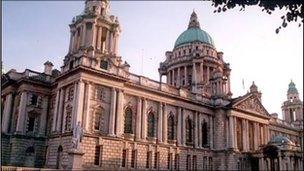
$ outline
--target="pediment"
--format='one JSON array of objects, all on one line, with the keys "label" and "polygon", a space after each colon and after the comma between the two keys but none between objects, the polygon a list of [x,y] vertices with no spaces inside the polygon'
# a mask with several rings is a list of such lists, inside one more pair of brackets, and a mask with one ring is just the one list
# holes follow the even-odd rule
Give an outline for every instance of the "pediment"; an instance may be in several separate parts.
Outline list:
[{"label": "pediment", "polygon": [[233,105],[232,107],[240,110],[245,111],[262,115],[267,116],[269,116],[269,114],[265,108],[262,104],[259,98],[253,95],[251,95],[246,98],[241,100]]}]

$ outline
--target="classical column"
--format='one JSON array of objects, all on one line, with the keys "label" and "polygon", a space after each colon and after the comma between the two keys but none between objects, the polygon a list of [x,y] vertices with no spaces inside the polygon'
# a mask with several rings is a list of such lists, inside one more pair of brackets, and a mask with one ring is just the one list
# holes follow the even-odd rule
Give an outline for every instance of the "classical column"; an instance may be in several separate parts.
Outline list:
[{"label": "classical column", "polygon": [[59,132],[60,132],[62,127],[61,124],[62,126],[62,116],[63,112],[64,100],[64,90],[62,89],[60,89],[60,94],[59,98],[58,111],[57,116],[56,131]]},{"label": "classical column", "polygon": [[163,110],[163,106],[162,102],[159,102],[158,113],[158,122],[157,126],[158,134],[157,133],[158,142],[162,142],[162,122]]},{"label": "classical column", "polygon": [[247,129],[247,125],[245,120],[243,118],[242,121],[242,137],[243,147],[243,151],[246,151],[244,152],[248,151],[247,146],[247,140],[246,136],[248,136]]},{"label": "classical column", "polygon": [[200,82],[203,83],[204,80],[203,75],[203,60],[200,64],[200,78],[201,78]]},{"label": "classical column", "polygon": [[229,116],[229,124],[230,138],[230,148],[234,148],[235,146],[235,140],[234,142],[235,136],[234,125],[234,121],[233,116]]},{"label": "classical column", "polygon": [[186,129],[185,114],[185,109],[183,109],[181,110],[182,116],[182,145],[185,146],[186,144]]},{"label": "classical column", "polygon": [[111,105],[109,123],[109,134],[110,136],[114,136],[115,134],[115,123],[116,117],[115,119],[116,107],[116,98],[117,94],[115,88],[112,88],[111,93]]},{"label": "classical column", "polygon": [[12,107],[12,93],[9,94],[5,97],[5,99],[6,97],[3,111],[2,126],[2,132],[7,133],[8,133],[9,124],[12,122],[10,122],[10,118]]},{"label": "classical column", "polygon": [[85,42],[86,32],[86,24],[83,24],[82,28],[81,41],[81,46],[85,46]]},{"label": "classical column", "polygon": [[262,156],[260,159],[259,157],[259,170],[265,170],[264,164],[264,160]]},{"label": "classical column", "polygon": [[[236,134],[237,126],[237,121],[236,117],[233,117],[233,123],[234,121],[233,128]],[[238,144],[237,146],[238,142],[237,135],[235,135],[234,138],[234,148],[238,149]],[[242,131],[244,131],[243,128]]]},{"label": "classical column", "polygon": [[177,70],[177,86],[178,88],[181,84],[180,73],[180,67],[178,67]]},{"label": "classical column", "polygon": [[202,148],[202,133],[201,118],[201,113],[198,113],[198,120],[197,124],[198,128],[198,136],[197,134],[198,138],[198,147],[201,148]]},{"label": "classical column", "polygon": [[250,142],[249,137],[249,121],[247,120],[245,120],[246,128],[245,139],[246,141],[245,142],[247,151],[251,150],[250,149],[250,145],[249,140]]},{"label": "classical column", "polygon": [[118,90],[117,111],[116,126],[116,134],[117,136],[121,136],[123,133],[123,111],[124,99],[124,95],[122,90],[120,90],[122,89]]},{"label": "classical column", "polygon": [[94,49],[96,49],[96,34],[98,30],[97,29],[95,22],[92,22],[92,36],[91,40],[92,40],[91,44]]},{"label": "classical column", "polygon": [[52,130],[53,132],[56,131],[57,117],[58,109],[59,103],[58,105],[59,101],[60,93],[60,89],[58,89],[56,95],[55,105],[54,106],[53,117]]},{"label": "classical column", "polygon": [[101,47],[101,45],[102,41],[101,43],[102,31],[102,27],[100,26],[101,27],[97,27],[98,31],[97,38],[96,48],[100,50],[102,50]]},{"label": "classical column", "polygon": [[47,123],[48,106],[48,102],[49,100],[47,96],[45,96],[43,101],[42,108],[42,112],[40,117],[41,117],[40,121],[41,123],[40,122],[39,132],[41,135],[45,135]]},{"label": "classical column", "polygon": [[109,48],[110,42],[110,32],[107,28],[106,35],[105,48],[108,52],[110,52]]},{"label": "classical column", "polygon": [[175,72],[173,68],[172,71],[172,85],[175,86]]},{"label": "classical column", "polygon": [[136,123],[136,140],[140,140],[141,138],[141,126],[142,120],[141,122],[142,116],[142,101],[141,97],[138,97],[137,102],[137,108]]},{"label": "classical column", "polygon": [[17,123],[16,131],[19,133],[24,133],[25,130],[23,129],[25,128],[24,125],[26,117],[26,113],[27,97],[27,92],[24,91],[23,93],[22,91],[21,98],[19,106],[19,110],[18,114]]},{"label": "classical column", "polygon": [[146,115],[147,110],[146,112],[147,104],[147,100],[145,99],[143,99],[143,103],[142,116],[142,129],[141,131],[142,135],[142,139],[145,140],[146,140],[146,136],[147,134],[146,130],[147,124],[146,126],[147,122]]},{"label": "classical column", "polygon": [[182,144],[182,121],[183,123],[182,118],[181,108],[179,106],[178,108],[178,115],[177,130],[177,142],[178,146],[181,146]]},{"label": "classical column", "polygon": [[195,122],[194,127],[194,136],[195,134],[194,141],[194,147],[197,148],[198,146],[198,136],[199,138],[198,131],[198,125],[199,127],[198,120],[198,113],[199,112],[195,111],[194,116],[194,124]]},{"label": "classical column", "polygon": [[69,48],[69,52],[72,52],[73,42],[73,31],[70,31],[70,41]]},{"label": "classical column", "polygon": [[254,123],[254,136],[253,134],[254,142],[254,150],[257,150],[259,145],[258,146],[259,141],[258,140],[260,137],[258,131],[259,133],[259,128],[258,123]]},{"label": "classical column", "polygon": [[91,83],[88,83],[87,86],[87,92],[86,96],[87,94],[86,101],[86,106],[85,113],[86,111],[85,124],[85,131],[89,132],[90,130],[90,120],[91,116],[90,109],[91,101],[91,97],[92,91],[91,93],[92,87]]},{"label": "classical column", "polygon": [[209,83],[210,69],[209,65],[208,67],[207,65],[207,73],[206,77],[208,77],[206,79],[206,83]]},{"label": "classical column", "polygon": [[[74,82],[74,87],[73,100],[72,102],[73,106],[72,110],[71,123],[71,129],[72,131],[74,127],[74,123],[76,123],[76,114],[75,116],[77,109],[77,95],[79,91],[78,88],[78,83],[76,82]],[[56,116],[57,118],[57,114],[56,112]]]},{"label": "classical column", "polygon": [[184,66],[184,74],[185,84],[183,85],[187,86],[188,85],[187,82],[188,84],[187,75],[187,66]]},{"label": "classical column", "polygon": [[78,122],[80,122],[82,126],[82,117],[83,111],[84,95],[84,83],[83,81],[79,81],[77,85],[77,93],[75,95],[75,99],[73,106],[73,110],[74,108],[76,109],[72,111],[74,112],[73,115],[73,126],[72,128],[78,124]]},{"label": "classical column", "polygon": [[167,143],[167,118],[168,120],[167,111],[167,106],[165,103],[164,105],[163,109],[164,107],[163,116],[163,124],[162,122],[163,126],[163,131],[162,129],[163,133],[162,137],[163,139],[163,143]]},{"label": "classical column", "polygon": [[115,42],[115,49],[114,47],[115,50],[114,51],[116,55],[117,55],[119,51],[118,52],[118,47],[119,43],[118,45],[119,39],[119,35],[116,31],[114,40]]},{"label": "classical column", "polygon": [[209,116],[210,130],[209,137],[210,135],[210,149],[213,149],[213,117],[211,116]]},{"label": "classical column", "polygon": [[196,63],[193,63],[192,72],[192,84],[194,85],[193,90],[194,91],[196,91],[197,80],[195,79],[197,79],[196,76]]}]

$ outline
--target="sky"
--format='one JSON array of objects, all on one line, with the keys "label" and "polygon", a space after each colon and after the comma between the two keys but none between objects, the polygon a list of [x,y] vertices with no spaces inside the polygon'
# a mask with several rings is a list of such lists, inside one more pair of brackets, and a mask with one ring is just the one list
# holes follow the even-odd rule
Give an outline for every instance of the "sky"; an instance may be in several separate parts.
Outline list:
[{"label": "sky", "polygon": [[[210,2],[192,1],[112,1],[110,7],[110,13],[118,17],[122,30],[119,46],[119,55],[131,65],[130,71],[136,74],[142,75],[159,81],[158,67],[160,62],[165,61],[165,51],[172,51],[175,42],[179,35],[187,28],[190,17],[193,10],[197,13],[202,29],[209,33],[213,39],[217,50],[224,52],[224,61],[230,63],[231,70],[231,87],[234,98],[246,94],[253,80],[262,94],[262,102],[269,113],[277,113],[281,117],[281,106],[286,97],[289,82],[292,78],[302,98],[303,94],[303,28],[294,23],[289,23],[287,28],[276,34],[275,30],[282,22],[280,18],[285,11],[276,11],[270,16],[257,7],[248,7],[243,11],[239,11],[239,7],[222,13],[213,13],[214,9]],[[63,62],[64,57],[68,52],[70,33],[68,26],[71,22],[73,17],[81,13],[84,8],[84,1],[4,1],[2,7],[2,59],[5,71],[15,68],[20,73],[26,68],[43,72],[43,63],[48,60],[53,62],[55,68],[59,69]],[[241,85],[243,79],[245,88]]]}]

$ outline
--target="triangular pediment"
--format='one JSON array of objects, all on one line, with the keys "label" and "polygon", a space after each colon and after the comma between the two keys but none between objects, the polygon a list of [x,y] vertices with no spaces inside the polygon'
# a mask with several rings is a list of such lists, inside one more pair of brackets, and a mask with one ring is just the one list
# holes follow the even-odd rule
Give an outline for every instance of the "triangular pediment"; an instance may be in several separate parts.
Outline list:
[{"label": "triangular pediment", "polygon": [[238,109],[244,111],[245,111],[262,115],[267,116],[269,116],[269,114],[265,108],[262,104],[259,98],[256,96],[252,94],[232,105],[233,108]]}]

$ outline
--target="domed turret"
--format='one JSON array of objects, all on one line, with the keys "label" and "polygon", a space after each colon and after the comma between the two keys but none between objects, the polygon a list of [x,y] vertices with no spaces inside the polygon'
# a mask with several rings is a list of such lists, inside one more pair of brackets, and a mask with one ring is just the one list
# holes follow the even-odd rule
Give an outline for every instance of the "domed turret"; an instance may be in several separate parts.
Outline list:
[{"label": "domed turret", "polygon": [[[191,15],[187,30],[186,30],[179,36],[175,42],[174,46],[173,51],[166,52],[166,60],[160,64],[159,70],[160,76],[160,80],[162,75],[167,75],[167,83],[176,87],[180,87],[185,88],[197,94],[202,94],[206,96],[211,97],[212,86],[209,80],[213,79],[213,84],[218,86],[217,90],[223,97],[228,92],[230,92],[230,69],[227,64],[223,61],[223,52],[217,52],[215,48],[214,43],[211,37],[208,33],[201,29],[197,14],[193,11]],[[215,82],[214,75],[216,78],[216,82]]]}]

